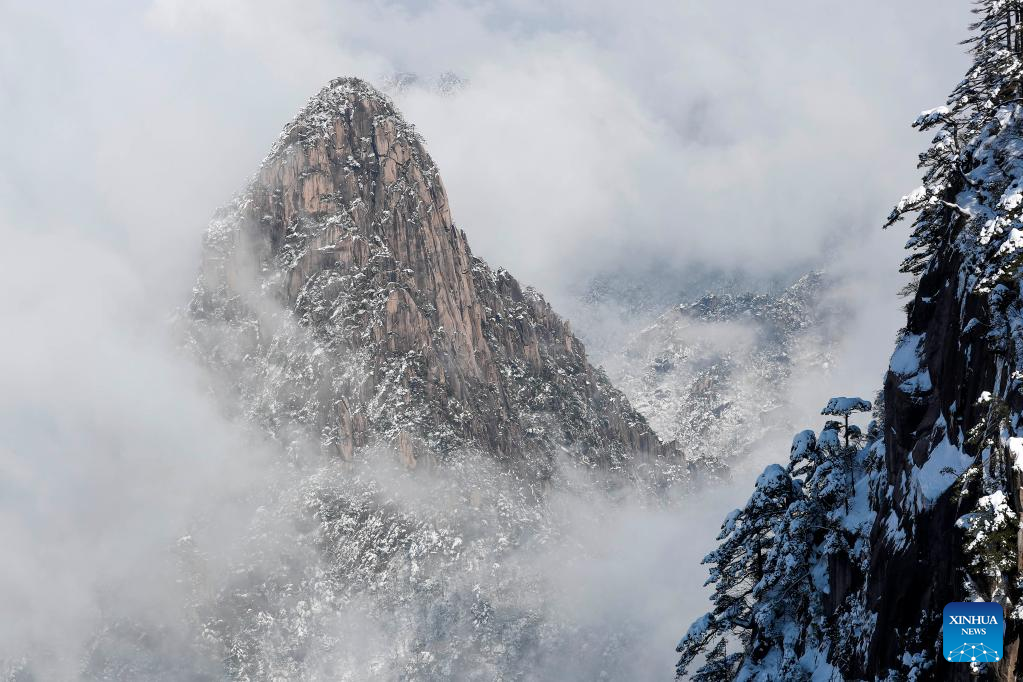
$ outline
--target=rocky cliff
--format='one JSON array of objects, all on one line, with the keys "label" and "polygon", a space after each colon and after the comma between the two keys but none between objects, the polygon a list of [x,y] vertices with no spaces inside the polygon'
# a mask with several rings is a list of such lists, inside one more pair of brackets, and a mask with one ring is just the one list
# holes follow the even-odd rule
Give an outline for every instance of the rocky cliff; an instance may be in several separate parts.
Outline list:
[{"label": "rocky cliff", "polygon": [[275,433],[300,425],[313,428],[325,449],[349,461],[365,446],[387,444],[397,450],[409,468],[459,449],[475,448],[511,463],[541,480],[549,479],[556,453],[564,453],[608,470],[621,469],[630,458],[653,458],[683,477],[687,469],[675,445],[661,443],[642,417],[587,359],[585,348],[539,293],[523,287],[505,270],[494,271],[472,254],[463,232],[455,226],[441,178],[414,128],[399,117],[390,100],[360,80],[338,78],[317,94],[285,129],[245,191],[215,216],[206,239],[203,270],[191,308],[196,346],[229,376],[249,377],[240,383],[249,409]]},{"label": "rocky cliff", "polygon": [[917,293],[908,308],[907,326],[886,377],[884,388],[884,472],[889,486],[879,492],[875,525],[871,529],[871,551],[865,577],[841,563],[831,577],[831,589],[840,603],[852,586],[862,585],[866,605],[876,613],[875,629],[863,659],[849,673],[872,678],[903,666],[906,651],[932,664],[925,672],[930,679],[975,680],[969,665],[949,664],[934,649],[941,639],[942,609],[950,602],[980,599],[1001,601],[1006,607],[1005,659],[983,671],[985,679],[1018,680],[1019,621],[1013,615],[1019,600],[1019,556],[1015,529],[996,528],[977,546],[969,542],[969,529],[960,520],[982,511],[996,491],[1009,491],[1005,503],[1017,519],[1021,508],[1019,471],[1010,447],[1023,405],[1018,360],[1021,354],[1017,332],[1008,333],[1007,321],[1021,319],[1018,281],[1001,287],[993,299],[968,287],[973,277],[964,277],[962,255],[951,247],[938,254],[931,268],[921,277]]}]

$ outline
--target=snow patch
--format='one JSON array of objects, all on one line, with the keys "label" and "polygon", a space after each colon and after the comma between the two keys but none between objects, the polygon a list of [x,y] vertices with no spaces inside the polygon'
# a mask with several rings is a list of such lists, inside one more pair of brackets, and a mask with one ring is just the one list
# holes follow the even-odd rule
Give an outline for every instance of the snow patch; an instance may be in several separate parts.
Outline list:
[{"label": "snow patch", "polygon": [[924,334],[912,334],[904,337],[899,344],[891,357],[890,366],[891,371],[902,376],[907,376],[918,373],[920,369],[920,359],[922,340],[926,338]]},{"label": "snow patch", "polygon": [[902,382],[899,386],[899,390],[904,393],[911,395],[917,395],[932,391],[932,384],[928,369],[924,370]]},{"label": "snow patch", "polygon": [[929,457],[922,467],[916,468],[913,475],[916,486],[922,500],[926,506],[932,505],[973,462],[974,458],[964,453],[958,448],[951,444],[946,434],[940,442],[932,449]]},{"label": "snow patch", "polygon": [[1010,451],[1014,459],[1013,466],[1017,471],[1023,471],[1023,438],[1019,437],[1010,437],[1008,442]]}]

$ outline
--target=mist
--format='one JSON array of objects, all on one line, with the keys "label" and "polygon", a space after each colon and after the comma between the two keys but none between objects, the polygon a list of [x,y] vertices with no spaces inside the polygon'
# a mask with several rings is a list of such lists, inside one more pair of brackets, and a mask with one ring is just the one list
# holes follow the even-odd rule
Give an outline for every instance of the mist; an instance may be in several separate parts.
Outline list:
[{"label": "mist", "polygon": [[[967,63],[960,47],[970,8],[958,0],[854,3],[800,1],[738,8],[689,2],[314,2],[302,6],[229,0],[26,4],[0,0],[0,127],[8,133],[0,169],[0,320],[0,530],[5,544],[0,563],[0,660],[14,670],[22,659],[44,662],[39,678],[74,679],[102,629],[126,620],[147,623],[167,636],[160,672],[168,679],[216,672],[217,656],[195,648],[190,618],[213,599],[181,584],[180,547],[196,545],[212,575],[207,593],[223,590],[233,569],[256,564],[261,575],[279,575],[276,560],[263,567],[255,558],[257,545],[323,569],[310,531],[295,531],[301,494],[331,475],[307,452],[299,469],[212,395],[209,377],[182,348],[174,320],[194,286],[203,232],[212,212],[239,190],[292,114],[333,76],[356,75],[382,86],[397,73],[417,73],[415,84],[391,93],[404,114],[423,133],[451,197],[453,214],[477,254],[541,290],[570,319],[581,310],[577,292],[605,272],[658,272],[670,279],[698,269],[749,282],[792,279],[813,268],[829,272],[835,304],[851,311],[828,370],[799,377],[788,399],[814,428],[828,396],[841,394],[874,397],[901,321],[898,268],[906,229],[880,230],[890,205],[918,184],[913,162],[927,141],[908,127],[918,111],[939,105]],[[557,548],[523,542],[508,552],[528,577],[502,589],[545,604],[546,613],[590,633],[626,622],[632,633],[615,653],[635,679],[671,679],[674,644],[704,603],[702,559],[726,511],[745,502],[753,476],[769,461],[786,461],[787,450],[759,449],[720,491],[659,507],[642,496],[610,502],[589,491],[555,496]],[[365,616],[371,605],[333,613],[340,658],[324,663],[324,671],[372,664],[359,649],[387,659],[394,630]],[[409,496],[401,475],[374,473],[372,485],[399,501]],[[595,316],[581,330],[584,339],[620,336],[616,321]],[[454,529],[466,520],[450,510],[430,508]],[[433,86],[447,72],[463,82],[451,92]],[[184,653],[195,658],[189,671],[169,666]],[[482,463],[467,478],[493,475]]]}]

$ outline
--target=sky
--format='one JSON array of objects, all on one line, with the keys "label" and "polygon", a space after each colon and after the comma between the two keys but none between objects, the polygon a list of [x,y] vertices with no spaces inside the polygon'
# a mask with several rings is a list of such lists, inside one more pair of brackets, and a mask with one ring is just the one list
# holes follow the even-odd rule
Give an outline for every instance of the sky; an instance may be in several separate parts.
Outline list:
[{"label": "sky", "polygon": [[[900,322],[897,267],[907,227],[880,230],[891,205],[919,183],[914,160],[929,140],[908,126],[919,111],[940,105],[967,66],[960,45],[970,13],[961,0],[846,1],[820,0],[736,4],[684,1],[531,0],[422,2],[185,0],[66,2],[0,1],[0,129],[7,131],[0,160],[0,432],[0,534],[7,543],[1,562],[0,603],[23,600],[33,617],[0,626],[0,646],[17,646],[62,625],[73,631],[99,607],[93,594],[119,582],[145,592],[139,569],[197,506],[211,514],[268,471],[251,464],[260,451],[223,419],[167,332],[167,319],[190,297],[203,233],[211,213],[242,188],[288,119],[332,77],[355,74],[381,86],[397,73],[416,73],[420,83],[395,95],[397,105],[424,136],[446,184],[455,220],[476,252],[570,309],[572,288],[607,270],[658,263],[669,269],[708,267],[759,277],[786,276],[821,267],[834,274],[836,295],[852,309],[846,342],[826,385],[804,386],[798,398],[816,406],[831,392],[870,394],[878,386]],[[431,86],[443,73],[456,73],[465,86],[448,95]]]}]

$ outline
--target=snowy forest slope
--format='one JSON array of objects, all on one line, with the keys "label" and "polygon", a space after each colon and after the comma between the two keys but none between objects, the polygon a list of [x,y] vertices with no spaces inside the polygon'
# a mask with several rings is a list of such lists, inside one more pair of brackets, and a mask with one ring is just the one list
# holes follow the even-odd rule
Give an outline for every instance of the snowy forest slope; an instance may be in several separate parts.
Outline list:
[{"label": "snowy forest slope", "polygon": [[840,315],[831,300],[824,300],[828,289],[824,275],[814,272],[803,276],[781,291],[766,293],[708,293],[691,302],[675,306],[629,339],[624,348],[604,361],[609,375],[662,438],[683,443],[690,458],[733,465],[747,458],[755,447],[791,432],[789,394],[792,375],[825,370],[838,339]]}]

